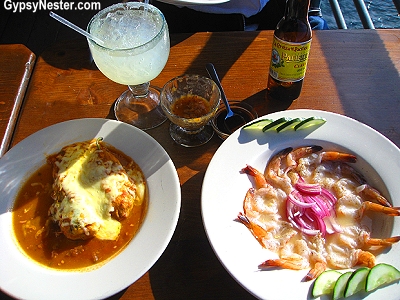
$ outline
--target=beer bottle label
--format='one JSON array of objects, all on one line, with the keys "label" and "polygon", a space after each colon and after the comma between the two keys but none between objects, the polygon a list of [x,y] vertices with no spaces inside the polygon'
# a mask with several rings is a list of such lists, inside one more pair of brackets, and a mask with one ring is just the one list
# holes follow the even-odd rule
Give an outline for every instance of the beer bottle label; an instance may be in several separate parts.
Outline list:
[{"label": "beer bottle label", "polygon": [[270,76],[275,79],[280,81],[287,82],[294,82],[302,80],[305,76],[308,58],[311,44],[311,40],[303,43],[295,43],[284,41],[274,36],[272,48],[272,53],[270,67]]}]

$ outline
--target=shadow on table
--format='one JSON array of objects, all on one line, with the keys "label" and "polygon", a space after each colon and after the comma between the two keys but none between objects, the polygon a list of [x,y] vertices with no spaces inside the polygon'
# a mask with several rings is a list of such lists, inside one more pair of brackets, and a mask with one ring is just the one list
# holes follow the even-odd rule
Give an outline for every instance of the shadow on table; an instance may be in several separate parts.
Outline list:
[{"label": "shadow on table", "polygon": [[[338,93],[344,114],[373,127],[393,141],[397,141],[397,146],[400,146],[400,132],[396,131],[394,124],[398,124],[398,117],[400,114],[400,99],[399,95],[400,79],[399,72],[394,64],[384,43],[384,38],[389,43],[393,36],[385,38],[383,36],[391,31],[362,30],[350,31],[341,32],[346,35],[353,34],[352,39],[346,38],[346,42],[341,34],[332,35],[329,40],[326,36],[327,32],[319,32],[318,35],[322,50],[329,67],[331,75],[336,85],[339,86]],[[343,51],[344,48],[351,47],[351,43],[364,44],[364,49],[356,51]],[[359,68],[354,68],[354,65],[359,65]],[[396,41],[398,46],[398,36]],[[390,131],[386,130],[391,127]]]},{"label": "shadow on table", "polygon": [[[388,53],[378,31],[369,32],[365,31],[353,31],[345,34],[354,34],[354,38],[345,40],[365,45],[365,49],[358,51],[341,51],[347,46],[352,50],[351,45],[343,45],[343,41],[340,33],[332,36],[334,40],[320,39],[322,50],[329,67],[330,72],[335,84],[341,87],[338,92],[344,114],[372,126],[379,131],[390,128],[392,124],[398,124],[397,118],[400,114],[400,100],[398,90],[400,83],[399,74]],[[187,191],[197,187],[203,178],[195,178],[203,175],[198,174],[182,185],[183,197],[183,219],[180,219],[174,238],[162,256],[149,272],[153,292],[156,299],[202,298],[206,297],[221,298],[253,298],[234,281],[219,262],[208,243],[201,223],[200,206],[200,193],[198,199],[189,199],[188,196],[194,193]],[[244,100],[256,108],[260,105],[258,112],[262,115],[267,113],[287,109],[292,103],[269,103],[265,106],[265,89]],[[221,60],[229,60],[220,64],[225,68],[218,68],[219,75],[222,79],[241,53],[224,53],[220,50]],[[207,45],[187,71],[198,73],[215,53],[209,55]],[[185,211],[185,201],[199,201],[198,210],[191,212]],[[392,125],[393,132],[382,132],[393,140],[399,140],[399,134]],[[185,236],[186,231],[198,235],[196,236]],[[243,48],[239,51],[243,52],[249,44],[245,42]],[[214,39],[219,37],[214,34],[210,40]],[[354,68],[354,64],[358,64],[360,68]],[[319,33],[321,37],[326,33]],[[386,90],[385,96],[381,93]],[[213,51],[219,51],[213,47]],[[184,229],[190,226],[190,230]]]},{"label": "shadow on table", "polygon": [[[253,299],[253,297],[238,284],[221,265],[214,253],[209,243],[203,228],[200,203],[202,182],[208,162],[221,142],[215,136],[212,141],[203,147],[194,150],[181,148],[172,141],[164,141],[162,146],[171,154],[173,160],[176,161],[173,156],[184,156],[183,163],[176,168],[187,167],[194,171],[193,175],[182,184],[182,203],[181,214],[174,237],[164,253],[149,272],[153,293],[156,299],[166,299],[227,298]],[[211,61],[216,65],[219,74],[222,79],[259,33],[253,33],[240,37],[240,41],[214,33],[209,39],[202,51],[184,72],[189,73],[206,74],[205,64]],[[93,62],[85,39],[78,37],[78,39],[55,44],[43,52],[40,59],[59,70],[97,70]],[[59,101],[54,104],[60,106],[63,112],[73,108],[80,109],[76,101],[64,102]],[[66,83],[70,84],[68,72],[63,73],[56,70],[65,82],[57,82],[57,86],[61,86]],[[172,45],[182,42],[192,35],[186,34],[173,39]],[[83,78],[83,85],[98,78],[88,72],[89,79]],[[151,134],[167,134],[167,124],[163,124],[162,133],[148,131]],[[107,118],[114,118],[110,107]],[[236,47],[231,47],[233,51],[225,51],[235,44],[241,45]],[[105,98],[99,91],[99,99]],[[43,83],[55,85],[54,82],[47,82]],[[212,61],[216,57],[220,58],[216,61]],[[214,47],[220,43],[221,47]],[[104,109],[98,110],[103,113]]]},{"label": "shadow on table", "polygon": [[[193,170],[195,174],[182,183],[182,205],[180,218],[172,240],[163,254],[149,272],[152,291],[156,299],[174,299],[219,298],[250,299],[254,298],[238,284],[221,265],[214,253],[204,231],[201,215],[201,186],[207,164],[196,162],[203,159],[208,161],[221,142],[214,139],[203,148],[193,149],[180,148],[172,141],[164,141],[162,145],[175,161],[174,156],[184,156],[182,165],[176,165],[177,169],[187,167]],[[378,33],[366,35],[358,30],[354,34],[354,41],[365,43],[365,49],[359,53],[341,50],[343,42],[339,35],[334,35],[336,47],[332,47],[332,41],[324,45],[324,39],[320,39],[321,46],[327,60],[333,80],[340,85],[339,96],[345,114],[367,124],[371,124],[370,120],[374,120],[375,129],[388,128],[391,124],[398,124],[396,117],[400,115],[398,91],[400,80],[398,72],[390,58],[385,46]],[[245,36],[240,42],[229,38],[224,39],[219,33],[212,34],[201,52],[184,72],[188,73],[206,74],[205,65],[208,61],[214,63],[221,79],[226,75],[231,67],[257,36],[256,32]],[[56,55],[46,56],[45,52],[42,57],[48,63],[62,69],[96,68],[90,59],[90,54],[85,40],[67,45],[73,49],[86,47],[87,51],[65,51],[65,46],[56,46],[51,49]],[[254,106],[261,105],[259,115],[289,108],[291,103],[265,105],[265,89],[244,100]],[[149,131],[150,135],[167,134],[167,124],[163,124],[163,131]],[[392,133],[385,133],[390,138],[400,139],[394,128]],[[360,65],[359,69],[347,67],[355,62]],[[226,51],[233,42],[241,46],[232,47],[233,51]],[[180,43],[191,36],[187,35],[174,42]],[[382,90],[388,90],[386,98],[382,98]],[[387,111],[391,118],[381,114],[382,111]],[[81,57],[73,57],[74,53],[80,53]],[[210,61],[216,57],[220,57],[219,61]],[[354,78],[357,78],[358,84],[354,86]],[[220,43],[224,47],[214,47]],[[68,55],[72,55],[68,59],[64,57]]]},{"label": "shadow on table", "polygon": [[[180,218],[174,236],[163,254],[149,272],[151,287],[155,299],[202,299],[206,298],[219,299],[255,299],[237,283],[223,267],[214,253],[204,230],[201,213],[201,187],[208,163],[222,141],[215,136],[208,144],[195,148],[184,148],[174,143],[171,138],[170,143],[166,142],[162,145],[171,156],[172,160],[177,163],[176,167],[179,173],[181,168],[189,169],[192,174],[187,178],[181,178],[182,204]],[[229,69],[239,58],[256,37],[257,32],[247,36],[245,40],[238,43],[241,47],[232,47],[235,51],[225,52],[230,43],[238,42],[228,38],[224,39],[219,33],[213,33],[200,53],[184,72],[208,76],[205,67],[206,63],[213,62],[221,79],[225,76]],[[219,57],[218,61],[213,61],[215,57]],[[183,166],[178,164],[184,160]],[[224,46],[216,47],[219,43]],[[163,124],[166,130],[168,126]],[[153,134],[160,134],[158,131]]]},{"label": "shadow on table", "polygon": [[[189,200],[188,195],[193,195],[193,189],[198,189],[198,182],[202,182],[204,174],[202,171],[183,184],[182,189],[183,200],[182,207],[182,213],[178,223],[177,228],[171,242],[163,254],[154,266],[149,271],[151,285],[153,294],[156,299],[255,299],[235,281],[223,267],[217,258],[210,245],[207,238],[203,227],[201,215],[201,193]],[[184,206],[187,201],[194,202],[189,206]]]},{"label": "shadow on table", "polygon": [[[210,62],[214,64],[220,80],[222,80],[229,70],[258,36],[260,32],[246,32],[246,35],[240,34],[236,35],[226,35],[226,33],[220,32],[213,32],[210,36],[207,42],[201,52],[186,70],[185,73],[190,74],[198,74],[208,76],[208,74],[205,68],[206,64]],[[244,75],[246,70],[242,70]]]},{"label": "shadow on table", "polygon": [[[97,67],[92,58],[86,39],[79,37],[78,38],[61,41],[57,42],[53,44],[42,52],[40,56],[44,61],[50,65],[59,69],[66,70],[72,69],[79,70],[85,69],[92,70],[97,70]],[[193,34],[176,34],[171,41],[171,47],[177,44],[190,37]]]},{"label": "shadow on table", "polygon": [[[201,188],[207,165],[213,154],[222,142],[215,136],[208,144],[195,148],[184,148],[171,141],[162,145],[171,156],[172,160],[177,163],[176,167],[179,173],[181,168],[190,169],[193,174],[189,179],[181,178],[182,204],[180,218],[174,236],[163,254],[149,272],[151,287],[155,299],[253,299],[255,298],[239,285],[222,266],[211,247],[204,230],[201,213]],[[184,72],[190,74],[198,74],[208,76],[205,67],[206,63],[213,62],[221,79],[223,78],[257,36],[257,32],[252,34],[239,42],[223,36],[218,33],[213,33],[199,54]],[[234,51],[227,52],[230,43],[237,43],[240,47],[231,47]],[[169,124],[164,125],[166,133]],[[178,164],[184,160],[183,166]],[[182,38],[180,42],[184,42],[185,38]],[[159,131],[153,134],[160,134]],[[157,140],[162,140],[160,136]],[[215,46],[221,44],[221,47]]]}]

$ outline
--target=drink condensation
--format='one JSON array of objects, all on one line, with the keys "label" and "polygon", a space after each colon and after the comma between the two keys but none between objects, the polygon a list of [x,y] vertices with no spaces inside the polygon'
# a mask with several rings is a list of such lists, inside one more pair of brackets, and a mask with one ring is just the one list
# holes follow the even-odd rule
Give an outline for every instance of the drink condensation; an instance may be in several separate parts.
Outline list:
[{"label": "drink condensation", "polygon": [[162,15],[148,5],[146,9],[124,9],[114,10],[107,13],[94,19],[89,26],[90,33],[104,41],[104,48],[91,42],[89,44],[95,63],[102,73],[115,82],[126,85],[135,85],[144,83],[152,80],[158,75],[165,65],[168,58],[170,49],[168,28]]},{"label": "drink condensation", "polygon": [[127,10],[122,12],[120,11],[108,13],[104,19],[100,19],[91,26],[91,31],[95,36],[102,37],[105,46],[114,49],[125,49],[139,46],[153,39],[160,29],[161,24],[154,22],[149,22],[149,19],[153,18],[151,14],[148,14],[144,11],[140,10]]}]

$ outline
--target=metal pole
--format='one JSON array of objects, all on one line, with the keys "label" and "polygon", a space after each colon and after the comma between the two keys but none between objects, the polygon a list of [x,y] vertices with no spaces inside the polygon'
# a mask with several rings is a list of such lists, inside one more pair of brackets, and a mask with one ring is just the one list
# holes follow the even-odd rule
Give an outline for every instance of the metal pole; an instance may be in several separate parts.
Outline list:
[{"label": "metal pole", "polygon": [[338,29],[347,29],[347,26],[340,8],[339,4],[337,0],[329,0],[332,11],[338,27]]},{"label": "metal pole", "polygon": [[361,22],[362,22],[364,29],[375,29],[374,25],[371,19],[368,11],[363,0],[353,0],[357,10],[360,17]]}]

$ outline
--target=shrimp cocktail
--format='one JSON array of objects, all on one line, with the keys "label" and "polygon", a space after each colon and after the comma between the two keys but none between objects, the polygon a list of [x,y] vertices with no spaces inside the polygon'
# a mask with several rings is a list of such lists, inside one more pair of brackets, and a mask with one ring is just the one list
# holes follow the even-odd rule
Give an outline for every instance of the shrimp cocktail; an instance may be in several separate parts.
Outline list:
[{"label": "shrimp cocktail", "polygon": [[87,28],[88,32],[102,41],[101,45],[92,40],[88,39],[90,49],[95,62],[100,71],[111,80],[120,84],[128,85],[129,89],[118,98],[115,104],[114,111],[117,119],[143,129],[148,129],[158,126],[167,119],[159,106],[159,92],[151,87],[149,82],[159,75],[166,63],[169,55],[170,45],[168,27],[163,14],[154,6],[139,2],[127,2],[113,5],[102,10],[91,19]]}]

